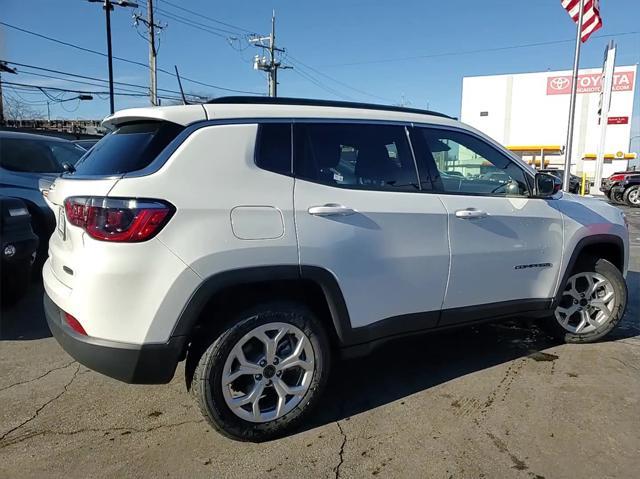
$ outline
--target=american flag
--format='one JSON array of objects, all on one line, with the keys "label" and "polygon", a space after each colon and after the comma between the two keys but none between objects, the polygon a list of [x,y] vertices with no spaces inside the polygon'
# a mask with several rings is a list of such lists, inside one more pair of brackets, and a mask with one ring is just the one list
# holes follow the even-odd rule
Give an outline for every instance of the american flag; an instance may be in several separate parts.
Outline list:
[{"label": "american flag", "polygon": [[583,20],[580,34],[582,42],[586,42],[590,35],[602,27],[602,20],[600,15],[599,0],[561,0],[562,5],[567,11],[574,21],[578,24],[579,18],[580,6],[581,2],[584,6]]}]

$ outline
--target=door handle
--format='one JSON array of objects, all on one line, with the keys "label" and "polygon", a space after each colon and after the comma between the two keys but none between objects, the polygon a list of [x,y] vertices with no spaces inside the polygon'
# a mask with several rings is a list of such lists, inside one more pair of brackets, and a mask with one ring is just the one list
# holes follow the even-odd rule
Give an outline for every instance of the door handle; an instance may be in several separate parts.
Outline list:
[{"label": "door handle", "polygon": [[473,208],[466,208],[468,209],[457,210],[455,213],[455,217],[463,219],[470,219],[483,218],[489,215],[484,211]]},{"label": "door handle", "polygon": [[356,213],[354,209],[338,204],[329,203],[331,204],[327,204],[319,206],[313,206],[308,209],[308,213],[312,215],[319,216],[347,216]]}]

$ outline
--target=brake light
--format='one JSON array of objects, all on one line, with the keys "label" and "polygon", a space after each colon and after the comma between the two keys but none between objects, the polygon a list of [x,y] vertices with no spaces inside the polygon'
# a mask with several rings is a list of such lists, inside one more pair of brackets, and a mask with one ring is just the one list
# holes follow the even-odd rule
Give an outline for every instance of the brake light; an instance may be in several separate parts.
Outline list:
[{"label": "brake light", "polygon": [[147,200],[95,197],[70,197],[65,200],[65,209],[67,220],[70,224],[83,228],[92,238],[104,241],[119,242],[140,242],[150,239],[160,231],[168,221],[175,210],[171,205],[155,200]]},{"label": "brake light", "polygon": [[625,179],[626,175],[622,174],[616,174],[609,177],[609,181],[614,182],[622,181]]}]

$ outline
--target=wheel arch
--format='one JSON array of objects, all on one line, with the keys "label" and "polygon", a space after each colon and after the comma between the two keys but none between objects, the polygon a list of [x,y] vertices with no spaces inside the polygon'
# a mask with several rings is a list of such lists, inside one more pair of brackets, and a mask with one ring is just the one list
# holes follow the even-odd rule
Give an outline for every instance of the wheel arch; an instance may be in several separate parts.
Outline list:
[{"label": "wheel arch", "polygon": [[624,242],[622,238],[618,236],[610,234],[600,234],[585,237],[579,240],[572,252],[570,258],[562,275],[561,281],[558,284],[552,307],[555,308],[563,287],[577,264],[584,258],[589,257],[596,257],[605,259],[610,262],[623,273],[625,260],[624,247]]},{"label": "wheel arch", "polygon": [[348,342],[351,329],[349,317],[345,301],[335,276],[324,268],[311,266],[285,265],[243,268],[221,272],[206,278],[192,295],[183,309],[170,336],[194,337],[201,328],[218,328],[225,323],[208,317],[208,312],[237,311],[242,306],[249,306],[258,302],[273,300],[296,300],[304,303],[314,312],[325,325],[332,344],[336,346],[341,346]]}]

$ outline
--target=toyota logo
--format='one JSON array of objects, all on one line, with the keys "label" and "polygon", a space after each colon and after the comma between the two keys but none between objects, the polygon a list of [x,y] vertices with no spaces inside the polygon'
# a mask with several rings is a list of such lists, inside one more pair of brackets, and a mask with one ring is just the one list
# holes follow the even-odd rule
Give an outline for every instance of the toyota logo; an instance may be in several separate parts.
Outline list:
[{"label": "toyota logo", "polygon": [[554,90],[563,90],[567,88],[569,86],[570,82],[568,78],[560,77],[555,78],[551,79],[549,83],[551,88]]}]

